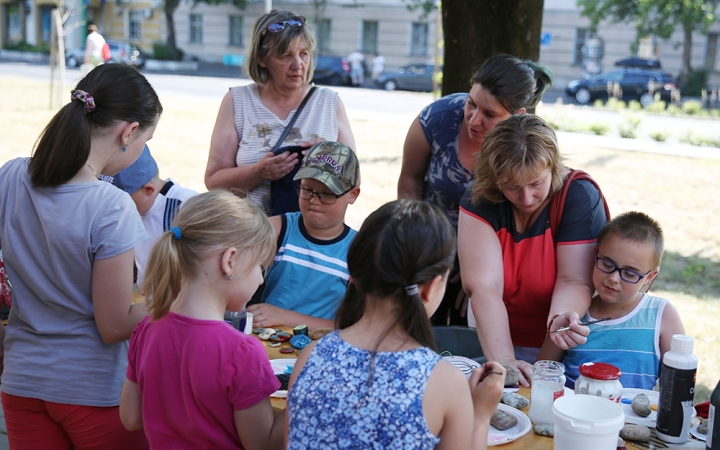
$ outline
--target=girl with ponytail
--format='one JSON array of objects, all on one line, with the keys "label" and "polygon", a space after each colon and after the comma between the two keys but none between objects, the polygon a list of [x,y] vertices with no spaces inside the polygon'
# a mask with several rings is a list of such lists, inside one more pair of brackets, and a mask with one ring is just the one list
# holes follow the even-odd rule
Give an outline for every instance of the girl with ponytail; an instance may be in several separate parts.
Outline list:
[{"label": "girl with ponytail", "polygon": [[226,191],[214,190],[189,198],[176,216],[171,229],[160,236],[150,253],[143,288],[149,296],[149,316],[140,323],[133,333],[128,354],[128,367],[120,405],[122,423],[130,430],[144,429],[151,448],[215,448],[276,449],[282,448],[284,413],[274,417],[269,397],[280,385],[274,374],[263,346],[259,340],[238,331],[224,321],[224,311],[241,311],[263,280],[263,268],[271,263],[276,251],[274,232],[264,213],[246,201]]},{"label": "girl with ponytail", "polygon": [[455,258],[455,230],[439,208],[423,201],[397,200],[381,207],[366,219],[348,251],[348,268],[352,280],[336,316],[338,330],[303,350],[292,373],[288,401],[288,449],[304,448],[302,442],[311,442],[318,448],[346,447],[348,443],[363,442],[370,448],[432,448],[472,449],[485,448],[490,419],[502,394],[505,371],[498,363],[490,363],[474,371],[468,383],[461,372],[440,358],[433,350],[434,341],[428,316],[434,312],[443,296],[448,275]]}]

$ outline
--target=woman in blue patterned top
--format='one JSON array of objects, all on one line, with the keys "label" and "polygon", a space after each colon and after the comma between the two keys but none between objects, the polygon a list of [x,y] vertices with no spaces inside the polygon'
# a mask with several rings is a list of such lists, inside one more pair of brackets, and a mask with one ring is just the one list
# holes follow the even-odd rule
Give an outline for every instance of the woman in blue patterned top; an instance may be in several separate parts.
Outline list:
[{"label": "woman in blue patterned top", "polygon": [[[499,54],[488,59],[471,79],[470,93],[455,93],[439,99],[422,110],[409,129],[404,145],[402,168],[398,183],[398,198],[422,199],[439,206],[457,229],[460,202],[466,190],[473,184],[475,159],[482,146],[485,133],[496,124],[515,114],[522,114],[536,106],[544,93],[552,84],[552,76],[549,70],[530,61],[522,60],[508,54]],[[447,293],[438,311],[433,318],[434,325],[459,324],[467,325],[467,321],[452,309],[461,287],[456,266],[451,274]]]},{"label": "woman in blue patterned top", "polygon": [[490,419],[502,394],[505,370],[497,362],[489,363],[473,372],[468,384],[462,372],[453,367],[432,350],[434,342],[428,315],[432,314],[440,302],[455,255],[455,231],[439,208],[423,201],[397,200],[383,206],[368,217],[350,247],[348,254],[348,267],[352,281],[337,313],[337,330],[301,352],[291,377],[288,401],[288,449],[327,448],[421,449],[442,448],[455,449],[485,449]]}]

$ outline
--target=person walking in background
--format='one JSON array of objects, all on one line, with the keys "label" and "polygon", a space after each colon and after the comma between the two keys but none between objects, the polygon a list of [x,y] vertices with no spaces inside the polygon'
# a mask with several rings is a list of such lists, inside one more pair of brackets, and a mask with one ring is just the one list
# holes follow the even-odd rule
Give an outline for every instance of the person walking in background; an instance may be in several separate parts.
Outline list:
[{"label": "person walking in background", "polygon": [[105,44],[105,38],[99,33],[96,25],[90,24],[87,28],[88,34],[86,40],[86,50],[84,59],[84,63],[82,68],[83,76],[87,74],[92,69],[105,62],[103,55],[103,48]]},{"label": "person walking in background", "polygon": [[365,58],[360,49],[358,49],[348,55],[347,59],[351,67],[351,82],[353,86],[364,86],[364,72],[363,65]]},{"label": "person walking in background", "polygon": [[375,52],[372,62],[372,81],[375,82],[376,80],[383,71],[385,66],[385,58],[377,52]]}]

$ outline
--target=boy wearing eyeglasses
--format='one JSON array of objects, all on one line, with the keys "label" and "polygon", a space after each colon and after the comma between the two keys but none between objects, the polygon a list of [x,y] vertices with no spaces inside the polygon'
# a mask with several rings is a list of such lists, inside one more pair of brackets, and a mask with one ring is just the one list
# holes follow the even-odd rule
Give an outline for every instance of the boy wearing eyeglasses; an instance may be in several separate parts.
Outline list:
[{"label": "boy wearing eyeglasses", "polygon": [[334,328],[334,317],[344,295],[349,281],[347,265],[347,251],[356,232],[344,223],[347,207],[355,202],[360,193],[359,182],[359,163],[354,151],[341,142],[323,141],[310,148],[303,160],[302,165],[293,180],[299,181],[298,190],[300,211],[268,218],[276,233],[278,250],[274,262],[268,271],[261,303],[248,306],[247,310],[253,314],[254,327],[266,327],[279,326],[294,327],[305,323],[311,331],[320,328]]},{"label": "boy wearing eyeglasses", "polygon": [[609,317],[613,319],[590,325],[586,343],[568,349],[563,358],[561,350],[556,348],[558,354],[555,360],[564,362],[568,386],[573,387],[579,373],[579,366],[587,362],[602,362],[614,365],[622,371],[620,382],[626,388],[653,389],[659,376],[661,358],[664,353],[670,350],[672,335],[685,333],[678,311],[666,300],[646,293],[659,271],[664,247],[662,229],[656,221],[642,212],[625,212],[606,224],[598,236],[592,278],[596,293],[582,322]]}]

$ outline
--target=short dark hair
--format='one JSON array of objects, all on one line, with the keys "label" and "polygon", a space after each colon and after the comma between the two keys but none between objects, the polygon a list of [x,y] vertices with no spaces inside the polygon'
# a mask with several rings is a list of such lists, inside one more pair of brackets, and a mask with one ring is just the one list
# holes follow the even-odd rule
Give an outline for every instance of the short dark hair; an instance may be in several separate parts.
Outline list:
[{"label": "short dark hair", "polygon": [[511,114],[515,114],[522,108],[532,108],[537,105],[543,95],[552,85],[552,74],[550,70],[543,66],[528,60],[522,60],[507,54],[500,54],[490,57],[471,78],[471,84],[479,84],[490,92],[503,106]]},{"label": "short dark hair", "polygon": [[[401,199],[383,205],[365,220],[348,251],[348,269],[352,280],[336,315],[336,326],[342,330],[358,322],[364,313],[368,295],[394,299],[400,314],[396,322],[387,330],[388,334],[397,324],[401,324],[410,336],[425,347],[434,348],[431,325],[422,302],[417,294],[408,294],[406,287],[413,285],[423,285],[433,280],[438,275],[445,277],[454,263],[456,243],[455,230],[443,212],[437,207],[424,201]],[[378,345],[385,336],[378,339]]]},{"label": "short dark hair", "polygon": [[[288,27],[276,33],[267,32],[268,25],[297,17],[297,15],[289,11],[274,9],[255,20],[248,53],[245,63],[245,67],[249,76],[255,83],[263,85],[267,83],[269,76],[268,70],[260,66],[257,61],[258,57],[279,56],[285,53],[290,45],[299,37],[303,39],[311,55],[315,53],[315,39],[307,23],[301,27]],[[315,58],[310,58],[305,82],[309,83],[313,77],[315,65]]]},{"label": "short dark hair", "polygon": [[64,106],[50,121],[38,139],[29,166],[32,184],[36,187],[51,187],[63,184],[71,179],[85,164],[90,153],[91,132],[107,128],[123,121],[138,122],[140,130],[144,130],[155,123],[163,109],[158,97],[146,78],[133,67],[120,64],[105,64],[97,67],[78,83],[75,89],[84,91],[94,98],[95,108],[92,112],[85,113],[85,103],[78,101],[72,101]]},{"label": "short dark hair", "polygon": [[630,211],[621,214],[615,217],[604,226],[597,238],[597,246],[599,247],[607,236],[612,233],[623,239],[642,244],[647,244],[651,246],[653,250],[653,268],[658,268],[661,263],[664,250],[664,240],[662,228],[659,223],[644,213],[635,211]]}]

